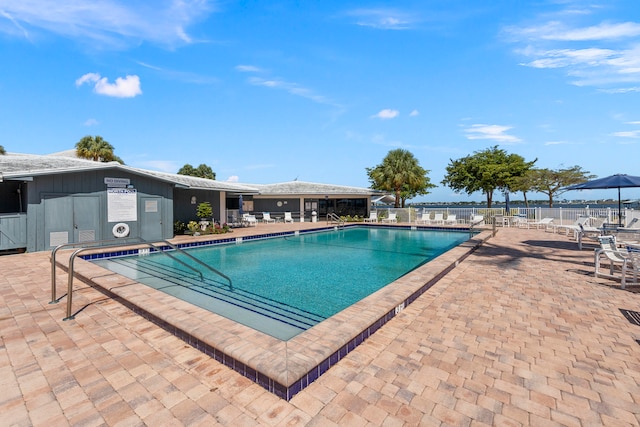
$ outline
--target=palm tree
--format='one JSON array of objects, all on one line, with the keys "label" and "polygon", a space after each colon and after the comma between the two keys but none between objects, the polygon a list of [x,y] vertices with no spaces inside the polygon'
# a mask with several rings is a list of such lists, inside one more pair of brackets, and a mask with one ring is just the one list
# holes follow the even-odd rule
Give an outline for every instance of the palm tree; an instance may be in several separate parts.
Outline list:
[{"label": "palm tree", "polygon": [[403,206],[405,198],[401,197],[403,192],[410,194],[425,194],[427,188],[435,187],[430,182],[427,176],[428,171],[422,168],[411,152],[401,149],[396,149],[389,152],[381,164],[373,168],[366,168],[372,187],[379,190],[392,191],[395,193],[395,208],[400,207],[401,199]]},{"label": "palm tree", "polygon": [[116,161],[122,163],[122,160],[115,156],[114,152],[114,147],[100,136],[92,137],[94,136],[84,136],[76,145],[76,155],[80,158],[103,162]]}]

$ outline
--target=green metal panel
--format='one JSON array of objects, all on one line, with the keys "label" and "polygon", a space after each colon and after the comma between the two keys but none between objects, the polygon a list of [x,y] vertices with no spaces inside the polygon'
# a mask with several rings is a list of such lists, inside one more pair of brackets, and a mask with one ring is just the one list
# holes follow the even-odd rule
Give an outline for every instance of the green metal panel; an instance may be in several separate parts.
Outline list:
[{"label": "green metal panel", "polygon": [[27,246],[27,214],[4,214],[0,216],[0,250],[6,250],[24,248]]},{"label": "green metal panel", "polygon": [[74,242],[79,242],[101,240],[101,227],[100,222],[101,218],[100,211],[100,198],[97,196],[73,196],[73,212]]},{"label": "green metal panel", "polygon": [[163,239],[162,214],[162,197],[140,197],[140,233],[142,238],[148,241],[159,240]]}]

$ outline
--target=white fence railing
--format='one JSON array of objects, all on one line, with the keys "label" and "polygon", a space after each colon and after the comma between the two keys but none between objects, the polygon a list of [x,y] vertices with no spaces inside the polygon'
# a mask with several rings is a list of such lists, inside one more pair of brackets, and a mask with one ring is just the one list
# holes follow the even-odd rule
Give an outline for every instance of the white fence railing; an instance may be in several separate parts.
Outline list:
[{"label": "white fence railing", "polygon": [[[627,225],[635,218],[640,218],[640,211],[632,209],[622,209],[622,222],[618,217],[618,210],[614,208],[565,208],[561,207],[555,208],[545,208],[539,207],[533,208],[515,207],[510,209],[509,215],[522,217],[532,221],[537,221],[548,217],[553,218],[555,224],[562,225],[574,223],[579,216],[587,216],[600,219],[606,223]],[[388,217],[388,213],[395,212],[399,222],[414,222],[424,213],[429,213],[432,219],[435,213],[442,213],[445,219],[450,215],[456,215],[456,219],[461,223],[467,222],[472,216],[481,215],[485,217],[485,222],[492,223],[494,216],[507,215],[504,207],[496,208],[457,207],[437,208],[407,208],[377,207],[370,210],[377,212],[379,218]]]}]

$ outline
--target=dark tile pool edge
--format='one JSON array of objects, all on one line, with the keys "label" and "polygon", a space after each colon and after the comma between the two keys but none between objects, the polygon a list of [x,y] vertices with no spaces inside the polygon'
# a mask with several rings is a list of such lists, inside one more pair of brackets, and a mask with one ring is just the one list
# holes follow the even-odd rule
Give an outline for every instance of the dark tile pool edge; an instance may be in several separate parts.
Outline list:
[{"label": "dark tile pool edge", "polygon": [[[178,326],[144,309],[82,274],[77,271],[75,276],[104,294],[120,303],[135,313],[150,321],[183,341],[187,344],[209,356],[259,385],[279,397],[288,401],[314,381],[342,359],[423,294],[491,237],[491,233],[487,232],[476,234],[473,238],[461,244],[457,248],[467,248],[459,256],[407,297],[395,307],[384,314],[326,358],[299,378],[287,386],[271,378],[267,375],[222,351]],[[306,230],[304,232],[325,231],[335,227],[323,227],[318,229]],[[296,235],[295,231],[284,233],[268,233],[280,235]],[[114,253],[122,253],[121,250]]]}]

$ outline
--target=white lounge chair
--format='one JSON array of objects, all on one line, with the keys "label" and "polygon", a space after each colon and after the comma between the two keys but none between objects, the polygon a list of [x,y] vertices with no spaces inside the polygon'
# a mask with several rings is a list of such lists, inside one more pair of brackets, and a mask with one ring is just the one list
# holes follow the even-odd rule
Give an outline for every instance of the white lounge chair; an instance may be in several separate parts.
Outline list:
[{"label": "white lounge chair", "polygon": [[568,235],[572,230],[576,238],[581,226],[579,225],[583,225],[587,224],[590,218],[587,216],[579,216],[573,224],[565,225],[556,225],[555,227],[557,231],[565,230],[565,234]]},{"label": "white lounge chair", "polygon": [[294,221],[292,217],[292,216],[291,212],[285,212],[284,217],[284,222],[287,223],[293,223]]},{"label": "white lounge chair", "polygon": [[244,215],[243,213],[242,221],[243,225],[248,226],[257,226],[257,220],[255,216],[256,215],[253,215],[245,213]]},{"label": "white lounge chair", "polygon": [[482,215],[472,215],[470,221],[470,225],[473,226],[484,225],[484,216]]},{"label": "white lounge chair", "polygon": [[534,227],[537,229],[544,228],[546,232],[547,231],[549,230],[553,231],[555,230],[554,223],[553,225],[554,218],[550,217],[546,217],[538,221],[530,221],[528,222],[528,226],[529,228]]},{"label": "white lounge chair", "polygon": [[580,225],[579,230],[576,237],[578,242],[578,247],[581,251],[582,247],[582,243],[585,238],[589,238],[597,241],[602,234],[603,229],[590,226],[586,226]]},{"label": "white lounge chair", "polygon": [[[615,236],[606,235],[598,238],[600,246],[601,247],[594,252],[595,272],[595,277],[603,276],[611,278],[615,278],[614,271],[615,266],[619,264],[621,267],[621,288],[624,289],[626,285],[626,273],[629,267],[637,269],[637,265],[631,266],[630,264],[633,262],[635,255],[630,256],[628,250],[624,251],[618,248],[617,245]],[[609,265],[610,274],[603,274],[600,269],[601,263],[601,257],[604,255]],[[636,271],[634,271],[634,281],[636,278]]]},{"label": "white lounge chair", "polygon": [[269,212],[263,212],[262,221],[262,222],[269,223],[274,223],[277,221],[271,217]]},{"label": "white lounge chair", "polygon": [[383,218],[382,221],[384,223],[397,223],[397,214],[395,213],[389,213],[389,215],[387,218]]},{"label": "white lounge chair", "polygon": [[457,224],[457,218],[456,220],[457,215],[452,215],[450,213],[444,221],[444,224]]},{"label": "white lounge chair", "polygon": [[435,213],[434,215],[434,219],[430,221],[430,223],[435,224],[443,224],[444,222],[444,217],[443,213]]},{"label": "white lounge chair", "polygon": [[364,218],[364,222],[378,222],[377,211],[371,211],[368,218]]},{"label": "white lounge chair", "polygon": [[425,225],[430,223],[430,214],[429,212],[425,212],[421,214],[420,218],[416,219],[416,224],[425,224]]}]

